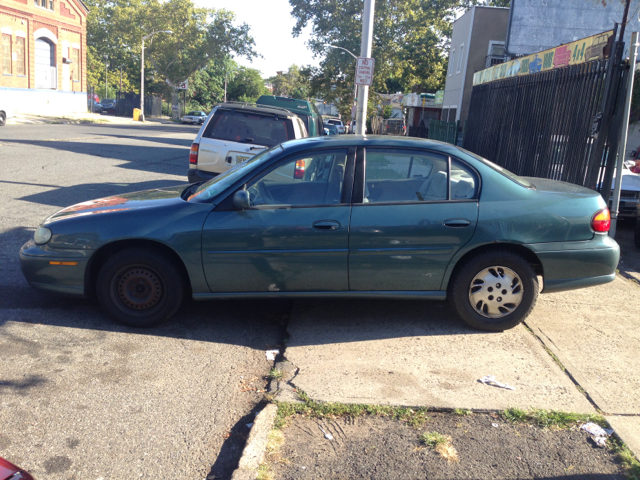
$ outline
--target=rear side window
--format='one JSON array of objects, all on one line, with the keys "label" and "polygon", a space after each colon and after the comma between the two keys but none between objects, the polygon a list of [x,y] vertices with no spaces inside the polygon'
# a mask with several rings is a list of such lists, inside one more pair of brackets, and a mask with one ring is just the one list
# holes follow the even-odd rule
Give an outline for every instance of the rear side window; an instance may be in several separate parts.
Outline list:
[{"label": "rear side window", "polygon": [[309,129],[309,116],[304,114],[298,113],[295,114],[301,119],[304,124],[307,131],[307,132],[311,131]]},{"label": "rear side window", "polygon": [[251,112],[245,112],[218,110],[208,124],[202,137],[266,146],[271,147],[295,138],[292,122],[288,119],[259,114]]}]

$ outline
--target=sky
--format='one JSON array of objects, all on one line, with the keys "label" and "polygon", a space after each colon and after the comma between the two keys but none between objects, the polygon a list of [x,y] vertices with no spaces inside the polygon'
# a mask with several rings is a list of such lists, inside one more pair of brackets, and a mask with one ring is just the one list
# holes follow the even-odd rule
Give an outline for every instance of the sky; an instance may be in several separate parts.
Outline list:
[{"label": "sky", "polygon": [[310,32],[310,27],[298,37],[293,37],[291,33],[296,21],[290,15],[291,9],[288,0],[194,0],[198,6],[219,9],[226,9],[236,13],[237,24],[246,23],[250,26],[252,35],[256,43],[255,50],[265,58],[256,58],[251,62],[244,58],[235,58],[240,65],[260,70],[263,78],[274,76],[277,71],[285,71],[294,63],[300,66],[310,64],[318,66],[319,59],[314,59],[311,51],[307,49],[306,42],[309,38]]}]

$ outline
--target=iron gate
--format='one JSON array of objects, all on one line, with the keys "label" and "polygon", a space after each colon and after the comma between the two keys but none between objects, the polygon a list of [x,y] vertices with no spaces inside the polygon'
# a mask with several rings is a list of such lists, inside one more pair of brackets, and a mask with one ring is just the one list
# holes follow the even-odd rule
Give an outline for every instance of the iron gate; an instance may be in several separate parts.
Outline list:
[{"label": "iron gate", "polygon": [[[463,147],[519,175],[555,179],[593,188],[604,185],[603,198],[608,199],[616,155],[622,106],[622,99],[629,67],[619,60],[622,55],[613,55],[609,58],[555,69],[526,76],[518,76],[479,85],[473,87]],[[621,52],[622,46],[618,45],[616,52]]]},{"label": "iron gate", "polygon": [[[138,94],[127,92],[116,92],[116,115],[119,116],[132,117],[134,108],[140,108],[140,95]],[[162,116],[162,98],[151,95],[145,95],[144,102],[144,116],[150,118]]]}]

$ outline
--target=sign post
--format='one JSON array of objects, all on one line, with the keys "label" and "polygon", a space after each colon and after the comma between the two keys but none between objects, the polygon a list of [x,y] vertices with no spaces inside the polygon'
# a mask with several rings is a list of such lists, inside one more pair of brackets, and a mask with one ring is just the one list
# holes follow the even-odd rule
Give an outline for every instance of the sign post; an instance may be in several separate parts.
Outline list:
[{"label": "sign post", "polygon": [[[373,80],[373,59],[371,58],[372,48],[372,40],[374,21],[374,10],[375,4],[373,0],[365,0],[362,21],[361,51],[360,56],[357,60],[356,83],[358,83],[357,76],[361,62],[367,61],[367,65],[362,65],[370,68],[370,82]],[[370,83],[362,83],[358,88],[358,95],[356,115],[356,134],[361,135],[365,133],[368,92]]]}]

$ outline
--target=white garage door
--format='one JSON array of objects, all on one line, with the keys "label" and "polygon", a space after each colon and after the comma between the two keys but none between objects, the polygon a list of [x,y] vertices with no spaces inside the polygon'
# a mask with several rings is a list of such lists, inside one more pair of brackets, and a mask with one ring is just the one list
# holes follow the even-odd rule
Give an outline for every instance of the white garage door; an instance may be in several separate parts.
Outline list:
[{"label": "white garage door", "polygon": [[55,60],[55,47],[48,39],[40,38],[35,40],[35,58],[36,80],[36,88],[43,89],[57,89],[57,72]]}]

